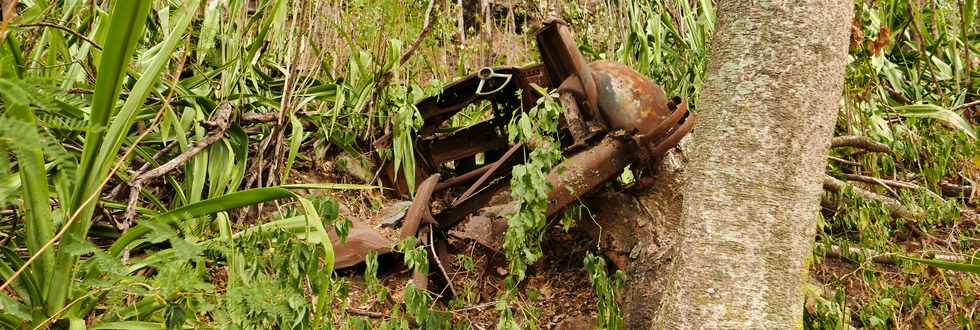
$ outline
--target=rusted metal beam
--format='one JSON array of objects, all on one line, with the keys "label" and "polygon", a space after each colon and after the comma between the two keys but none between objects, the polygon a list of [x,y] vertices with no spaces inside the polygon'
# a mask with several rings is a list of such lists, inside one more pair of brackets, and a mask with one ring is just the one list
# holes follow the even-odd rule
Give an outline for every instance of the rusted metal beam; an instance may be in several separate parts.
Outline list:
[{"label": "rusted metal beam", "polygon": [[489,122],[485,122],[463,129],[443,137],[433,139],[425,142],[428,147],[429,157],[434,164],[441,164],[471,156],[491,150],[502,149],[507,147],[507,137],[499,133],[495,123]]},{"label": "rusted metal beam", "polygon": [[400,233],[401,240],[416,234],[423,219],[432,219],[431,210],[431,199],[434,189],[440,178],[440,174],[433,174],[421,183],[418,189],[411,205],[406,212],[405,221],[404,219]]},{"label": "rusted metal beam", "polygon": [[513,166],[514,161],[517,157],[516,153],[524,148],[524,145],[520,143],[513,146],[498,160],[490,165],[486,172],[454,201],[453,206],[458,205],[460,201],[465,200],[474,193],[493,175],[499,175],[498,171],[504,168],[508,169]]},{"label": "rusted metal beam", "polygon": [[549,195],[547,217],[551,217],[579,198],[615,178],[619,176],[633,158],[633,148],[630,141],[622,138],[608,137],[593,147],[578,153],[562,162],[550,171],[547,180],[552,184],[553,190]]}]

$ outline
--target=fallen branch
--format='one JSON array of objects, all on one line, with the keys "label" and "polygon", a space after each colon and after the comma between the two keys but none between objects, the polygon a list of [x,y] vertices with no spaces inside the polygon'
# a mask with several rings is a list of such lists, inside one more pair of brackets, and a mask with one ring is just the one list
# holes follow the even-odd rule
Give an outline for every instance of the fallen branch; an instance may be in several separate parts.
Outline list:
[{"label": "fallen branch", "polygon": [[962,104],[951,109],[949,110],[953,111],[957,111],[960,109],[962,109],[977,105],[980,105],[980,100],[975,100],[977,101],[974,101]]},{"label": "fallen branch", "polygon": [[905,219],[914,220],[918,219],[924,216],[921,212],[915,212],[911,211],[896,200],[867,190],[862,189],[825,174],[823,185],[824,189],[839,193],[844,190],[849,188],[856,194],[863,198],[878,201],[889,211],[892,216]]},{"label": "fallen branch", "polygon": [[[171,142],[156,152],[152,157],[153,161],[158,159],[167,153],[178,144]],[[129,185],[127,184],[121,183],[116,185],[113,189],[109,194],[109,199],[113,200],[117,199],[121,197],[122,188]],[[150,168],[151,164],[149,160],[146,160],[143,164],[135,173],[141,173],[146,171]]]},{"label": "fallen branch", "polygon": [[[248,113],[242,113],[239,119],[239,124],[244,125],[261,123],[274,122],[278,121],[280,114],[279,110],[274,112],[260,113],[256,113],[252,112]],[[294,113],[299,116],[308,117],[320,114],[319,112],[313,111],[302,111]]]},{"label": "fallen branch", "polygon": [[138,199],[139,193],[144,183],[155,178],[162,176],[171,171],[184,164],[207,147],[216,142],[222,137],[229,126],[229,121],[232,110],[230,103],[221,103],[214,112],[213,119],[207,124],[213,128],[204,138],[196,142],[181,154],[162,165],[149,171],[136,173],[130,180],[130,193],[125,214],[123,221],[120,225],[124,230],[128,228],[135,216],[136,212],[136,203]]},{"label": "fallen branch", "polygon": [[867,137],[859,136],[840,136],[832,138],[831,147],[853,147],[862,149],[871,152],[891,153],[892,151],[888,145],[875,141]]},{"label": "fallen branch", "polygon": [[[847,250],[847,254],[843,253],[844,249],[837,245],[831,245],[825,253],[825,256],[840,259],[846,259],[845,255],[862,255],[877,263],[888,264],[896,264],[901,259],[900,254],[894,253],[884,253],[869,249],[851,246]],[[944,254],[933,254],[930,258],[920,257],[924,259],[931,259],[950,262],[961,263],[968,263],[967,258],[954,255]]]},{"label": "fallen branch", "polygon": [[973,187],[965,185],[960,185],[954,184],[947,182],[940,182],[939,185],[942,190],[943,194],[949,197],[957,197],[964,196],[967,200],[971,200],[974,193]]},{"label": "fallen branch", "polygon": [[836,157],[830,156],[828,156],[828,159],[839,162],[843,164],[849,165],[852,166],[861,166],[861,163],[854,161],[844,159]]},{"label": "fallen branch", "polygon": [[845,173],[840,175],[848,180],[857,181],[874,184],[878,184],[882,185],[896,188],[917,189],[922,189],[922,187],[915,184],[901,181],[885,179],[855,174],[849,174]]},{"label": "fallen branch", "polygon": [[348,308],[347,311],[348,313],[356,315],[369,317],[374,318],[385,318],[385,314],[383,313],[364,310],[353,308]]},{"label": "fallen branch", "polygon": [[919,190],[923,190],[927,192],[942,201],[943,197],[936,193],[926,188],[913,183],[895,180],[885,179],[861,175],[844,173],[840,175],[850,181],[857,181],[872,184],[877,184],[887,188],[895,188]]}]

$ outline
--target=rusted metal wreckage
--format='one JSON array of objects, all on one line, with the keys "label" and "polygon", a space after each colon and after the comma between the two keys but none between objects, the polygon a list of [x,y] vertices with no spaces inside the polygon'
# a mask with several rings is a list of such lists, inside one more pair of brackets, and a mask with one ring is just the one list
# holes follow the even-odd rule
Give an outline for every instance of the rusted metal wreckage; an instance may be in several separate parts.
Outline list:
[{"label": "rusted metal wreckage", "polygon": [[[547,179],[552,185],[547,216],[551,217],[576,200],[620,175],[629,164],[635,172],[652,173],[647,169],[676,145],[692,126],[693,118],[688,115],[685,101],[678,97],[668,99],[662,88],[641,74],[622,64],[606,61],[587,63],[575,44],[567,25],[559,20],[549,20],[535,34],[542,62],[522,67],[486,67],[445,87],[440,94],[426,98],[416,104],[424,121],[415,141],[415,177],[419,179],[411,205],[405,213],[400,234],[401,238],[416,235],[428,246],[438,275],[445,276],[443,265],[448,264],[447,234],[464,221],[466,226],[490,228],[491,236],[499,234],[507,224],[502,218],[512,210],[508,187],[511,167],[524,162],[524,144],[508,144],[507,124],[517,112],[531,108],[542,95],[533,85],[557,90],[563,111],[560,118],[560,141],[565,159],[550,172]],[[354,235],[347,241],[357,246],[338,246],[338,267],[360,263],[368,249],[384,250],[383,244],[370,244],[363,241],[379,241],[368,232],[359,238]],[[488,102],[493,112],[489,119],[468,127],[447,132],[445,127],[450,118],[468,106],[480,102]],[[406,182],[390,163],[383,169],[385,182],[401,195],[408,196],[409,190]],[[437,193],[460,191],[449,204],[434,213],[431,204]],[[494,249],[500,237],[484,237],[480,243]],[[415,274],[417,285],[427,285],[427,274]],[[379,139],[379,145],[390,144],[390,137]],[[482,157],[484,165],[478,165],[476,157]]]}]

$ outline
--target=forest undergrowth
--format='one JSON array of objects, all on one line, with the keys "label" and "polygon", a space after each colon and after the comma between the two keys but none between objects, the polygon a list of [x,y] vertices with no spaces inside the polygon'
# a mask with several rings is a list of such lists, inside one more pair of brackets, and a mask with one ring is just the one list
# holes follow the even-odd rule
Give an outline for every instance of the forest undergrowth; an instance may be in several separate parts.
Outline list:
[{"label": "forest undergrowth", "polygon": [[[505,245],[507,264],[493,264],[472,246],[462,249],[452,264],[459,292],[451,301],[411,285],[411,272],[429,270],[425,248],[410,238],[397,244],[399,270],[373,253],[359,269],[334,272],[334,243],[359,222],[374,224],[398,201],[378,180],[377,167],[387,161],[413,173],[412,138],[421,121],[415,102],[438,91],[443,85],[485,66],[527,64],[538,60],[532,29],[546,17],[557,15],[569,23],[586,58],[621,61],[662,85],[668,94],[684,97],[696,112],[713,33],[715,3],[711,0],[583,1],[467,1],[323,0],[5,0],[0,21],[0,315],[0,327],[13,329],[306,328],[526,328],[580,325],[617,329],[624,327],[616,293],[623,288],[623,274],[612,268],[580,225],[590,212],[553,221],[542,216],[542,175],[559,157],[554,144],[542,143],[513,176],[523,178],[521,212],[511,216]],[[980,170],[976,126],[980,117],[980,38],[975,0],[856,1],[845,88],[824,184],[825,189],[806,292],[805,327],[816,329],[867,328],[977,328],[980,316],[980,222],[976,208]],[[511,122],[512,139],[548,139],[554,133],[559,107],[544,100]],[[482,120],[487,108],[476,104],[451,119],[455,128]],[[385,134],[393,136],[391,147],[372,144]],[[523,130],[522,121],[536,123],[537,130]]]}]

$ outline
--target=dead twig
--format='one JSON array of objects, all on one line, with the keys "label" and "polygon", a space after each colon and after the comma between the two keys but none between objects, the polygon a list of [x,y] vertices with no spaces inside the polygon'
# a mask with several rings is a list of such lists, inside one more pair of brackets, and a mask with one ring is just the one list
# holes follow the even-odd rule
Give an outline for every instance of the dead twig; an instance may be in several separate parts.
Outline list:
[{"label": "dead twig", "polygon": [[435,233],[433,232],[432,225],[428,225],[427,228],[429,232],[429,252],[442,276],[446,281],[447,285],[443,288],[443,292],[438,293],[438,296],[442,296],[447,288],[453,297],[458,296],[452,281],[453,277],[450,276],[445,264],[449,263],[448,254],[448,247],[446,241],[444,240],[437,239]]},{"label": "dead twig", "polygon": [[832,138],[831,147],[853,147],[862,149],[871,152],[891,153],[892,151],[888,145],[875,141],[867,137],[859,136],[840,136]]},{"label": "dead twig", "polygon": [[828,159],[836,161],[841,163],[844,164],[852,166],[861,166],[861,163],[854,161],[844,159],[836,157],[830,156],[828,156]]},{"label": "dead twig", "polygon": [[[248,112],[250,113],[242,113],[239,119],[239,125],[245,125],[272,122],[277,122],[281,114],[281,112],[277,111],[272,112],[260,113]],[[294,114],[299,116],[306,117],[314,116],[321,113],[314,111],[300,111]]]},{"label": "dead twig", "polygon": [[36,23],[32,23],[28,24],[17,25],[17,27],[44,27],[58,29],[70,34],[82,40],[87,42],[97,49],[101,51],[103,49],[101,45],[82,34],[67,27],[58,24],[46,22],[40,22]]},{"label": "dead twig", "polygon": [[839,174],[848,180],[882,185],[896,188],[917,189],[923,189],[922,187],[912,183],[894,180],[884,179],[873,177],[855,174],[849,174],[845,173],[843,174]]},{"label": "dead twig", "polygon": [[962,104],[958,106],[954,107],[949,110],[953,111],[957,111],[960,109],[962,109],[977,105],[980,105],[980,100],[975,100],[977,101],[974,101]]},{"label": "dead twig", "polygon": [[838,193],[849,188],[860,197],[880,202],[888,210],[892,216],[905,219],[915,220],[924,216],[919,212],[914,212],[905,207],[898,201],[892,198],[888,197],[866,190],[857,187],[830,176],[826,175],[823,182],[823,188]]},{"label": "dead twig", "polygon": [[20,218],[17,214],[18,213],[16,209],[10,210],[2,210],[4,216],[9,215],[13,215],[12,220],[13,219],[12,223],[10,227],[12,235],[6,235],[0,242],[0,246],[4,246],[7,245],[8,241],[16,236],[13,233],[16,229],[18,227],[18,223]]},{"label": "dead twig", "polygon": [[399,59],[399,63],[403,65],[408,61],[420,45],[423,40],[430,34],[432,25],[431,22],[434,17],[434,10],[435,0],[430,0],[427,8],[424,20],[423,27],[422,31],[413,43]]},{"label": "dead twig", "polygon": [[488,307],[496,306],[497,302],[498,301],[489,301],[491,302],[487,302],[475,305],[457,309],[449,310],[450,313],[458,313],[473,310],[482,310]]},{"label": "dead twig", "polygon": [[363,316],[374,318],[385,318],[385,314],[383,313],[364,310],[353,308],[347,308],[347,313]]},{"label": "dead twig", "polygon": [[[156,152],[152,157],[153,161],[159,159],[166,154],[171,150],[178,144],[171,142]],[[127,184],[121,183],[113,188],[109,195],[111,201],[116,199],[121,198],[122,188],[128,186]],[[151,164],[150,160],[146,160],[143,164],[135,173],[141,173],[146,171],[150,168]]]},{"label": "dead twig", "polygon": [[208,124],[213,128],[204,138],[196,142],[185,151],[161,166],[145,172],[139,172],[132,177],[129,184],[130,188],[130,194],[124,218],[121,224],[123,230],[128,229],[136,213],[136,203],[141,189],[145,182],[164,175],[180,166],[184,164],[207,147],[216,142],[222,137],[229,126],[231,113],[233,108],[230,103],[224,102],[219,105],[215,111],[213,118]]}]

